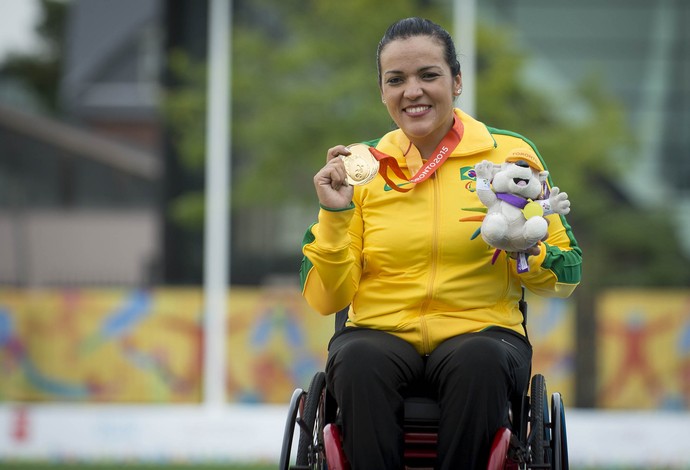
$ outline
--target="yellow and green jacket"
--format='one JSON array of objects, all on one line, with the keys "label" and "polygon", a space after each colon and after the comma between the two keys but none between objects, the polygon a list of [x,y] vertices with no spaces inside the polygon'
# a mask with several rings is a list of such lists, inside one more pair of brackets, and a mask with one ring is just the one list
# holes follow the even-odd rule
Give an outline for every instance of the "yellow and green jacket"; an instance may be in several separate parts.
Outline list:
[{"label": "yellow and green jacket", "polygon": [[[539,255],[529,257],[529,271],[518,274],[515,261],[502,252],[492,265],[495,250],[478,237],[471,239],[481,223],[459,220],[477,213],[471,210],[484,208],[477,195],[473,166],[484,159],[501,164],[511,149],[530,146],[541,157],[532,143],[517,134],[490,128],[457,109],[456,113],[464,123],[464,135],[459,145],[433,176],[406,193],[391,190],[380,175],[365,186],[356,186],[351,206],[343,210],[319,209],[318,222],[309,227],[304,239],[301,277],[303,294],[309,305],[321,314],[330,314],[350,305],[347,326],[385,330],[408,341],[422,354],[428,354],[444,340],[463,333],[479,331],[494,326],[509,328],[524,335],[523,318],[518,306],[523,287],[541,296],[568,297],[581,280],[581,251],[564,216],[549,215],[549,235]],[[376,141],[366,143],[395,158],[404,172],[408,172],[404,152],[418,152],[401,130],[394,130]]]}]

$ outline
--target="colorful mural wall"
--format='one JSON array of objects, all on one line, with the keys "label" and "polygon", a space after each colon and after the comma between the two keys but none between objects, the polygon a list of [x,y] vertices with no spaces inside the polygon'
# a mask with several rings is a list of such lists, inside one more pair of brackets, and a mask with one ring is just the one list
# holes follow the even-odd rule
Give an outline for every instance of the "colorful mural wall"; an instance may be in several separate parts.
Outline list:
[{"label": "colorful mural wall", "polygon": [[597,304],[598,405],[607,408],[621,408],[690,409],[690,291],[638,290],[611,290],[601,296]]},{"label": "colorful mural wall", "polygon": [[197,401],[200,395],[201,331],[200,325],[201,295],[199,289],[159,290],[114,290],[102,289],[52,290],[23,290],[2,289],[0,293],[0,369],[3,379],[0,383],[0,400],[79,402],[178,402]]},{"label": "colorful mural wall", "polygon": [[526,299],[528,303],[527,330],[530,340],[533,346],[533,357],[532,372],[541,374],[546,378],[547,393],[560,392],[566,406],[570,406],[574,403],[575,371],[575,306],[572,301],[552,298],[547,299],[527,294]]},{"label": "colorful mural wall", "polygon": [[233,289],[231,293],[227,362],[229,370],[228,400],[236,402],[286,403],[296,387],[306,388],[313,374],[325,366],[328,341],[334,330],[334,318],[321,316],[310,309],[297,289],[279,288],[255,289]]},{"label": "colorful mural wall", "polygon": [[[197,288],[169,288],[145,290],[90,289],[60,290],[0,290],[0,401],[16,401],[147,403],[195,403],[201,400],[202,320],[202,291]],[[228,294],[227,397],[230,402],[285,403],[296,387],[306,387],[314,373],[325,366],[327,342],[333,332],[334,318],[321,316],[310,310],[295,288],[233,288]],[[535,369],[548,377],[550,389],[561,391],[566,396],[572,385],[572,309],[564,301],[530,299],[530,334],[535,346]]]},{"label": "colorful mural wall", "polygon": [[[202,291],[198,288],[140,290],[94,289],[59,290],[0,290],[0,400],[5,401],[96,402],[135,403],[193,403],[201,401],[202,321]],[[297,384],[302,384],[325,364],[326,345],[333,328],[333,320],[310,312],[297,290],[282,288],[248,289],[236,288],[229,293],[227,365],[229,369],[227,388],[229,401],[282,403],[287,400]]]},{"label": "colorful mural wall", "polygon": [[[196,403],[201,400],[202,322],[203,295],[200,288],[158,288],[147,290],[94,289],[0,290],[0,401],[139,403]],[[657,408],[690,409],[690,291],[609,291],[597,303],[597,351],[598,405],[607,408]],[[306,387],[313,373],[324,368],[327,342],[333,331],[333,317],[323,317],[311,311],[295,288],[268,287],[264,288],[233,288],[228,292],[227,393],[228,402],[259,403],[286,403],[295,387]],[[545,375],[549,392],[560,391],[567,403],[574,403],[575,363],[575,311],[573,302],[528,296],[529,307],[528,330],[534,349],[533,372]]]}]

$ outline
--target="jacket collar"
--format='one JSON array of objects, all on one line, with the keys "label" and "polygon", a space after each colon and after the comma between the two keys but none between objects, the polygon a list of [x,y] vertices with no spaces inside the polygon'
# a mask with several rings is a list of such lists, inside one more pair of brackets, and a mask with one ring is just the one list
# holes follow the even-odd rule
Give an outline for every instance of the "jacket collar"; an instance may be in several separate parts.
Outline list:
[{"label": "jacket collar", "polygon": [[[494,148],[496,144],[485,124],[475,119],[456,107],[454,111],[464,125],[464,134],[460,143],[449,157],[460,157],[472,155]],[[383,136],[376,147],[379,150],[396,158],[402,166],[406,164],[406,157],[412,153],[418,155],[418,151],[403,132],[399,129],[396,129]]]}]

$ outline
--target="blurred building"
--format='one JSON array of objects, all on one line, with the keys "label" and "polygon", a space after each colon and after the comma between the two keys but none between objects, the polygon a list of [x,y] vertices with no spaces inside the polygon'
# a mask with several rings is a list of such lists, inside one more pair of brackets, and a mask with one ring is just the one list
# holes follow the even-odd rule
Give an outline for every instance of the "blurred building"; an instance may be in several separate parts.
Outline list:
[{"label": "blurred building", "polygon": [[100,285],[144,285],[160,278],[162,227],[160,196],[163,166],[161,156],[161,120],[159,116],[160,62],[162,54],[161,2],[156,0],[95,1],[71,1],[69,7],[61,96],[65,119],[60,120],[23,108],[0,105],[0,260],[0,283],[24,286]]},{"label": "blurred building", "polygon": [[[71,0],[68,5],[60,86],[60,120],[46,116],[36,107],[22,105],[31,102],[31,96],[14,93],[13,106],[0,107],[0,255],[6,261],[0,268],[0,283],[23,286],[111,284],[129,286],[153,283],[200,284],[202,279],[203,234],[173,225],[165,211],[170,201],[189,190],[203,189],[203,176],[182,167],[163,116],[162,90],[178,85],[166,61],[171,50],[182,50],[195,62],[205,61],[207,42],[207,2],[198,0]],[[290,209],[276,209],[274,213],[246,211],[234,214],[232,281],[239,284],[261,283],[280,270],[296,274],[299,263],[299,245],[303,224],[294,231],[282,230],[277,225],[294,222]],[[274,235],[288,232],[301,234],[294,240]],[[12,81],[3,80],[0,86],[22,88]]]},{"label": "blurred building", "polygon": [[161,139],[160,96],[161,64],[163,57],[163,2],[159,0],[89,0],[71,2],[66,29],[64,67],[62,72],[61,95],[63,110],[68,117],[91,131],[141,148],[153,153],[160,153]]},{"label": "blurred building", "polygon": [[120,144],[112,140],[50,118],[0,105],[0,243],[0,283],[21,286],[86,285],[116,284],[137,285],[149,283],[159,253],[160,225],[158,221],[155,189],[161,175],[160,159],[149,152]]}]

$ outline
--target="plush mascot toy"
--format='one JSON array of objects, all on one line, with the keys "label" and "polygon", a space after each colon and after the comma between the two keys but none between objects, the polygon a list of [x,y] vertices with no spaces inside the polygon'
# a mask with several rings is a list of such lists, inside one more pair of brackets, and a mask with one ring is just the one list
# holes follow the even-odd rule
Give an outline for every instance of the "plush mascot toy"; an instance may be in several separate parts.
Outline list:
[{"label": "plush mascot toy", "polygon": [[483,218],[479,232],[485,242],[496,249],[492,263],[494,262],[501,250],[511,253],[518,253],[518,270],[523,272],[529,269],[524,252],[546,238],[548,231],[548,223],[544,216],[551,214],[567,214],[570,210],[570,202],[566,193],[553,186],[549,192],[546,183],[548,172],[544,170],[539,159],[531,149],[519,148],[511,151],[501,166],[485,160],[475,166],[477,195],[486,208],[486,214]]}]

